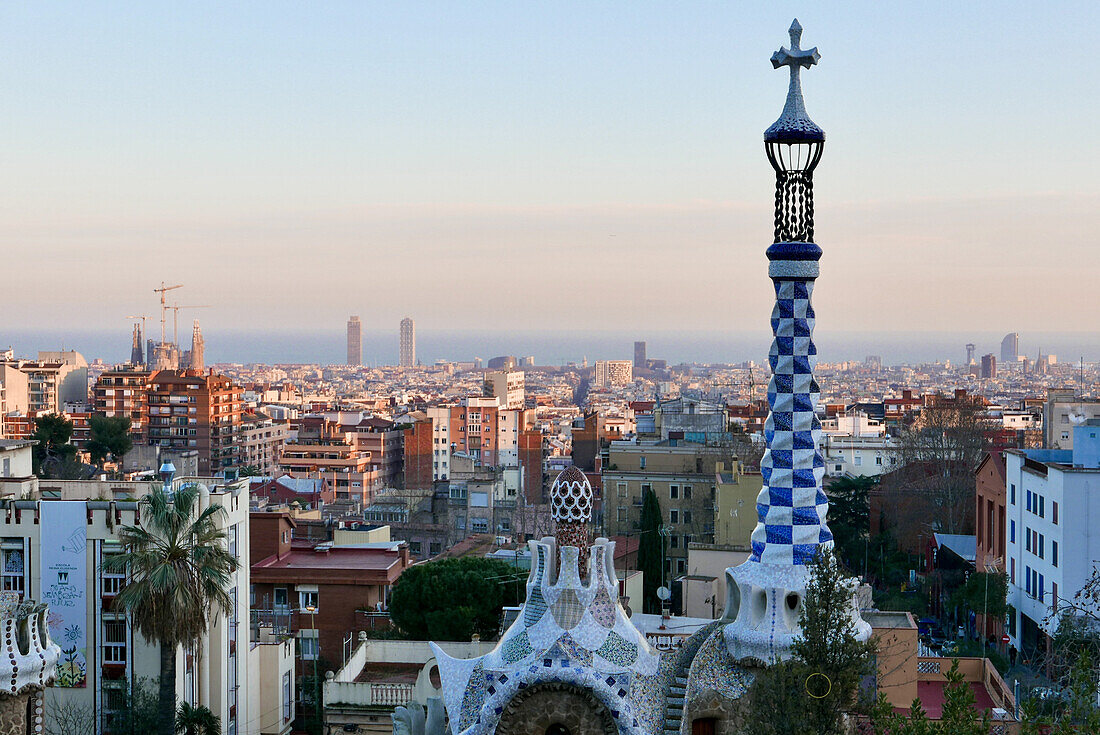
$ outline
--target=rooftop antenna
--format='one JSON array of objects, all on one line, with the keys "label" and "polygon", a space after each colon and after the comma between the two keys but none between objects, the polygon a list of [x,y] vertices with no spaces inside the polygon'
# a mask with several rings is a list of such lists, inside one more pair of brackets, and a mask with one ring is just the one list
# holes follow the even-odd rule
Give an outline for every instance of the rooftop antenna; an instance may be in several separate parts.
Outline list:
[{"label": "rooftop antenna", "polygon": [[184,285],[180,284],[171,286],[166,286],[162,280],[161,287],[153,289],[155,293],[160,293],[161,323],[161,343],[166,342],[166,323],[167,305],[165,296],[167,291],[180,288]]}]

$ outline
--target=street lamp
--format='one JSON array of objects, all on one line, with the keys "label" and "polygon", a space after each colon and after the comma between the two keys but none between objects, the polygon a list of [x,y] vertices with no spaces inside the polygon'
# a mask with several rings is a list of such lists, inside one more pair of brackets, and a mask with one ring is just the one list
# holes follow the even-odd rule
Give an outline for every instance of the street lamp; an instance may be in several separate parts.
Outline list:
[{"label": "street lamp", "polygon": [[311,616],[311,628],[315,634],[315,639],[313,659],[314,695],[313,704],[316,718],[319,726],[321,723],[320,698],[320,689],[318,677],[318,663],[320,648],[319,630],[316,627],[315,617],[316,613],[316,606],[311,604],[306,606],[306,610]]}]

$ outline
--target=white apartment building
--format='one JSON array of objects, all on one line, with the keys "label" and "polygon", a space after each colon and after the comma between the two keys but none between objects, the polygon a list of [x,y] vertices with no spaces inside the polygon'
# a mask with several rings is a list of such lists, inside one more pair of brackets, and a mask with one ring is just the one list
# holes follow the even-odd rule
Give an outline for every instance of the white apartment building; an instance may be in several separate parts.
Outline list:
[{"label": "white apartment building", "polygon": [[894,439],[886,436],[852,437],[854,436],[824,434],[822,438],[821,451],[825,464],[826,475],[859,477],[876,476],[895,470],[901,465],[900,452]]},{"label": "white apartment building", "polygon": [[1090,419],[1100,419],[1100,402],[1094,399],[1084,400],[1076,400],[1074,389],[1050,389],[1043,410],[1042,424],[1044,431],[1044,447],[1051,449],[1073,450],[1073,428]]},{"label": "white apartment building", "polygon": [[595,385],[604,388],[627,385],[633,381],[633,363],[629,360],[600,360],[595,362]]},{"label": "white apartment building", "polygon": [[[159,679],[159,647],[133,630],[127,615],[112,604],[125,581],[124,575],[103,571],[103,559],[120,551],[118,530],[141,521],[136,500],[91,500],[116,494],[107,480],[93,489],[83,482],[58,492],[59,499],[0,499],[0,587],[51,605],[51,636],[63,649],[59,680],[46,693],[46,718],[63,704],[80,709],[99,734],[126,704],[128,685],[143,679]],[[203,490],[201,504],[224,507],[229,547],[242,563],[232,580],[233,613],[216,616],[207,636],[192,650],[180,649],[177,655],[177,699],[210,708],[221,719],[223,732],[234,735],[286,735],[294,716],[293,688],[294,642],[273,637],[264,629],[253,630],[249,624],[249,510],[247,480],[225,485],[214,479],[182,478],[175,483],[198,482]],[[83,490],[83,499],[71,500],[75,489]],[[120,496],[134,489],[129,483]]]},{"label": "white apartment building", "polygon": [[452,451],[462,452],[474,457],[478,464],[506,467],[519,467],[519,435],[525,430],[530,412],[522,409],[502,408],[498,397],[471,397],[464,398],[460,405],[428,407],[426,414],[432,423],[433,479],[437,480],[449,478]]},{"label": "white apartment building", "polygon": [[525,405],[525,372],[516,370],[489,371],[484,375],[483,388],[483,395],[487,397],[497,397],[500,401],[503,408],[510,409],[523,409]]},{"label": "white apartment building", "polygon": [[1060,601],[1072,598],[1083,586],[1100,560],[1100,504],[1095,497],[1100,487],[1100,420],[1092,420],[1073,428],[1073,450],[1006,450],[1006,560],[1009,583],[1008,601],[1012,611],[1009,618],[1008,632],[1013,646],[1024,652],[1045,648],[1045,640],[1056,628]]}]

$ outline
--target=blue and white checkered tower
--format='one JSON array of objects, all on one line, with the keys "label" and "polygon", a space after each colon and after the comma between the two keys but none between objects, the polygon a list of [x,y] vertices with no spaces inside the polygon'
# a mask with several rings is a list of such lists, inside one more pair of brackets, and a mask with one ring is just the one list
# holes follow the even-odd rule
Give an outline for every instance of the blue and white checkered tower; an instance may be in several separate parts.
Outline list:
[{"label": "blue and white checkered tower", "polygon": [[[769,355],[772,376],[768,388],[769,413],[765,425],[766,450],[760,465],[764,484],[757,501],[758,524],[751,536],[751,558],[739,567],[727,569],[727,617],[734,619],[723,632],[733,658],[768,663],[788,657],[790,644],[800,633],[799,619],[808,575],[808,567],[820,549],[832,548],[832,535],[826,523],[828,500],[822,489],[825,462],[817,448],[821,432],[815,409],[820,393],[812,372],[817,359],[813,336],[815,320],[811,297],[822,251],[813,241],[813,200],[812,175],[822,153],[826,134],[806,114],[800,83],[800,71],[819,62],[817,49],[800,49],[801,27],[795,19],[790,29],[791,48],[782,48],[770,58],[774,67],[789,66],[790,83],[785,106],[779,119],[765,132],[765,149],[776,174],[774,243],[766,250],[776,299],[770,320],[774,336]],[[860,619],[853,601],[852,613],[862,636],[870,636],[870,627]]]}]

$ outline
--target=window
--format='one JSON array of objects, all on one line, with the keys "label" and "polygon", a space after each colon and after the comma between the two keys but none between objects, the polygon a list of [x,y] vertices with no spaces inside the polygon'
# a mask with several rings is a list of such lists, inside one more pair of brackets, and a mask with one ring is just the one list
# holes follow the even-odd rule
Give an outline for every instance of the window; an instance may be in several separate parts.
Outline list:
[{"label": "window", "polygon": [[670,509],[670,523],[678,523],[679,513],[677,509]]},{"label": "window", "polygon": [[856,456],[854,459],[854,465],[857,466],[861,466],[862,464],[862,456]]},{"label": "window", "polygon": [[1032,493],[1029,489],[1026,492],[1026,502],[1025,507],[1028,512],[1032,512],[1033,503],[1032,502]]},{"label": "window", "polygon": [[488,532],[488,519],[484,518],[474,518],[469,521],[472,533],[484,533]]},{"label": "window", "polygon": [[876,459],[876,465],[881,465],[883,464],[881,456],[876,456],[875,461]]},{"label": "window", "polygon": [[313,660],[317,658],[319,653],[319,645],[315,630],[302,630],[298,641],[300,655],[303,660]]},{"label": "window", "polygon": [[1010,558],[1010,580],[1014,585],[1016,580],[1015,577],[1015,569],[1016,563],[1015,558]]},{"label": "window", "polygon": [[1030,529],[1025,528],[1025,550],[1030,552],[1032,549],[1032,534]]},{"label": "window", "polygon": [[1052,523],[1057,526],[1059,521],[1058,510],[1058,502],[1052,500]]},{"label": "window", "polygon": [[683,488],[683,499],[692,499],[692,485],[684,485]]},{"label": "window", "polygon": [[283,674],[282,685],[282,711],[284,724],[289,723],[292,718],[292,692],[291,673],[288,671]]},{"label": "window", "polygon": [[104,620],[103,625],[104,657],[104,663],[115,664],[124,664],[126,660],[126,620]]},{"label": "window", "polygon": [[284,587],[274,588],[274,608],[288,608],[288,590]]},{"label": "window", "polygon": [[409,541],[409,554],[419,556],[421,552],[421,543],[418,541]]},{"label": "window", "polygon": [[1015,506],[1016,502],[1016,489],[1014,484],[1010,484],[1010,504]]},{"label": "window", "polygon": [[639,457],[639,468],[641,469],[645,469],[646,467],[646,458],[644,455]]},{"label": "window", "polygon": [[682,559],[677,559],[677,573],[681,574],[685,573],[686,569],[686,560],[681,558]]},{"label": "window", "polygon": [[627,522],[627,509],[620,505],[617,509],[617,522],[621,524]]},{"label": "window", "polygon": [[1045,497],[1040,495],[1038,497],[1039,504],[1038,505],[1038,515],[1041,517],[1045,517]]},{"label": "window", "polygon": [[623,482],[617,482],[617,491],[618,497],[623,498],[627,497],[627,483]]},{"label": "window", "polygon": [[1062,432],[1061,433],[1061,439],[1064,440],[1068,440],[1069,438],[1069,432],[1064,431]]},{"label": "window", "polygon": [[1040,601],[1044,601],[1045,591],[1045,580],[1044,575],[1040,574],[1038,576],[1037,597]]},{"label": "window", "polygon": [[1043,534],[1038,534],[1038,543],[1037,545],[1039,558],[1044,558],[1045,542],[1045,538]]},{"label": "window", "polygon": [[835,467],[835,471],[837,472],[841,472],[842,470],[842,465],[840,464],[836,464]]},{"label": "window", "polygon": [[441,542],[430,542],[429,547],[429,552],[431,556],[438,555],[442,550],[441,546]]},{"label": "window", "polygon": [[1059,546],[1057,541],[1052,540],[1052,565],[1057,568],[1059,564]]},{"label": "window", "polygon": [[5,538],[2,544],[2,582],[0,586],[5,591],[14,591],[20,593],[20,598],[25,590],[24,538]]},{"label": "window", "polygon": [[670,548],[675,549],[679,548],[679,537],[676,535],[672,535],[669,537],[670,543]]},{"label": "window", "polygon": [[679,495],[679,485],[670,485],[669,490],[670,495],[670,499],[678,499]]},{"label": "window", "polygon": [[1011,520],[1010,523],[1009,533],[1010,539],[1010,543],[1016,543],[1016,533],[1015,535],[1016,527],[1015,520]]},{"label": "window", "polygon": [[1056,582],[1052,582],[1052,587],[1051,604],[1052,610],[1056,612],[1058,608],[1058,586]]},{"label": "window", "polygon": [[1032,582],[1031,571],[1030,567],[1025,567],[1025,593],[1030,596],[1032,593]]},{"label": "window", "polygon": [[682,511],[683,521],[686,525],[692,523],[692,514],[691,510],[686,510],[686,509]]}]

